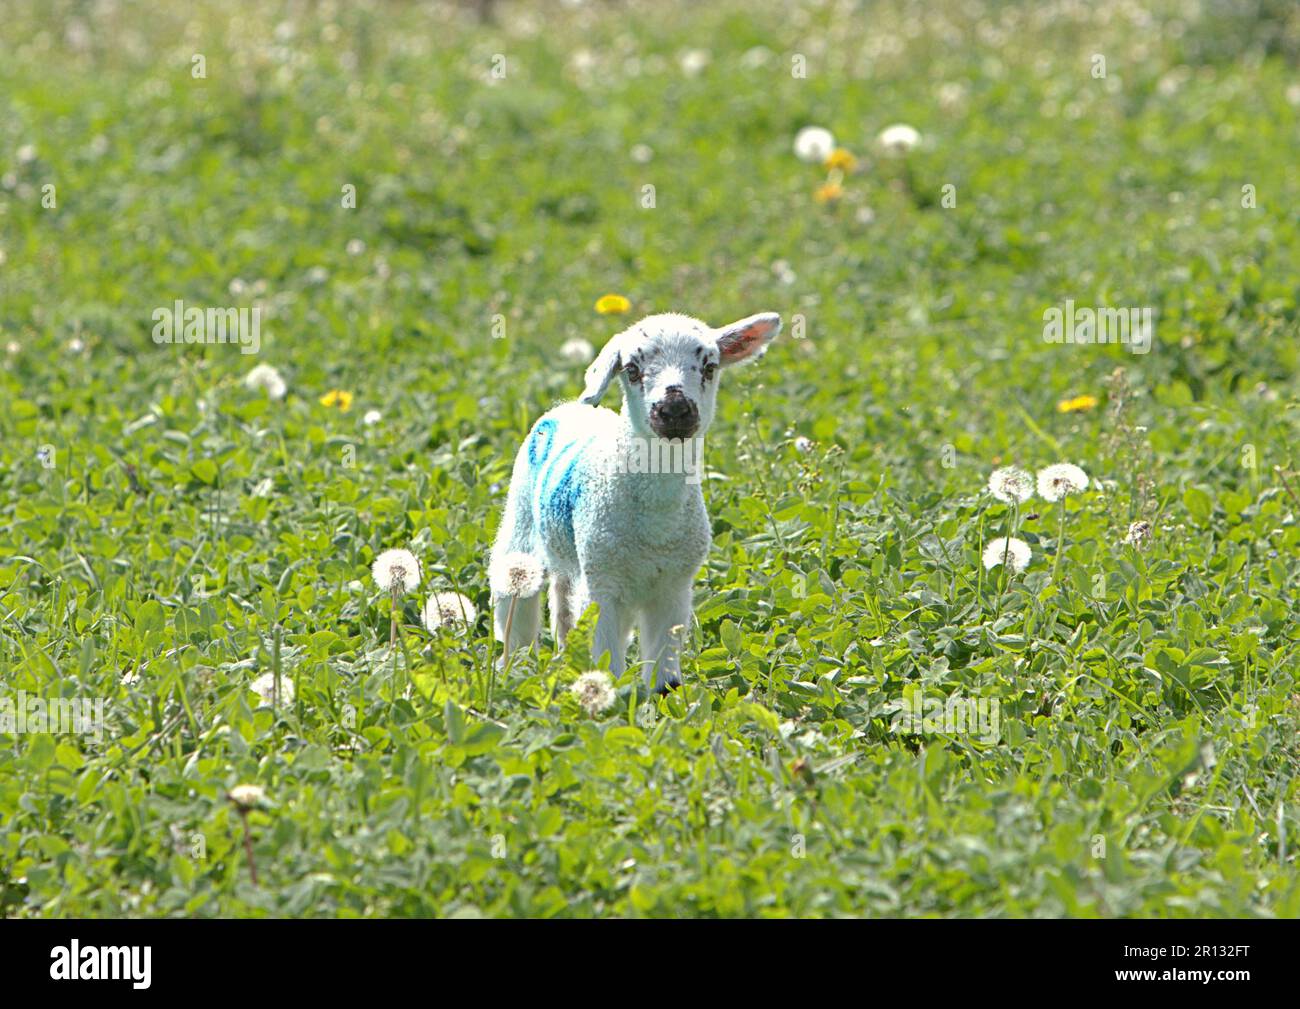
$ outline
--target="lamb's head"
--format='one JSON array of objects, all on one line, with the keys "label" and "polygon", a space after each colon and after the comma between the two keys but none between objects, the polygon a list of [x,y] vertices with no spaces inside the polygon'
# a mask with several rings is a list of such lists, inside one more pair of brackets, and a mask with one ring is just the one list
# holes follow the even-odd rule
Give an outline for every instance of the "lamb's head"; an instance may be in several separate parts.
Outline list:
[{"label": "lamb's head", "polygon": [[754,315],[717,329],[689,316],[670,313],[650,316],[611,338],[586,371],[583,403],[597,404],[616,374],[622,383],[626,414],[638,435],[682,440],[704,434],[714,418],[719,370],[759,357],[781,329],[780,317],[773,312]]}]

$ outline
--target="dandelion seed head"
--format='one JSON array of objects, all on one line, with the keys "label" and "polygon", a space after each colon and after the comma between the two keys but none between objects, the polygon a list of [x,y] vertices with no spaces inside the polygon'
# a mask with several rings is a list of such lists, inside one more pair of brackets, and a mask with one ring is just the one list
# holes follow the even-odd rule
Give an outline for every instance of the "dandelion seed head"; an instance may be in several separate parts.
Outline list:
[{"label": "dandelion seed head", "polygon": [[[250,683],[250,688],[258,695],[265,704],[270,705],[275,703],[275,674],[268,672],[258,677]],[[279,703],[284,704],[292,703],[295,698],[295,687],[292,679],[281,673],[279,687]]]},{"label": "dandelion seed head", "polygon": [[231,789],[227,796],[228,800],[245,811],[260,805],[266,800],[266,794],[262,787],[252,784],[240,784]]},{"label": "dandelion seed head", "polygon": [[1037,473],[1037,487],[1039,495],[1049,502],[1056,502],[1070,494],[1080,493],[1088,487],[1089,479],[1086,473],[1078,466],[1067,463],[1059,463],[1048,466]]},{"label": "dandelion seed head", "polygon": [[372,576],[380,589],[387,591],[395,589],[399,592],[411,592],[419,585],[421,574],[418,560],[410,551],[403,549],[386,550],[376,558],[372,566]]},{"label": "dandelion seed head", "polygon": [[591,342],[579,337],[566,340],[561,346],[559,352],[561,357],[564,361],[576,364],[587,364],[595,357],[595,350]]},{"label": "dandelion seed head", "polygon": [[522,552],[511,552],[503,555],[492,563],[489,570],[489,580],[492,591],[498,595],[526,598],[536,595],[541,590],[544,574],[542,565],[532,555]]},{"label": "dandelion seed head", "polygon": [[1005,562],[1011,572],[1020,573],[1028,566],[1032,558],[1032,550],[1026,542],[1018,538],[999,537],[987,543],[983,556],[983,565],[987,571]]},{"label": "dandelion seed head", "polygon": [[616,693],[609,675],[602,671],[596,670],[583,673],[569,689],[585,711],[593,717],[609,709],[616,702]]},{"label": "dandelion seed head", "polygon": [[428,597],[423,612],[423,622],[426,628],[431,631],[460,624],[471,626],[477,619],[477,610],[471,601],[464,595],[454,592],[435,592]]},{"label": "dandelion seed head", "polygon": [[708,65],[711,58],[708,51],[700,49],[688,49],[680,55],[679,64],[684,74],[689,77],[698,76]]},{"label": "dandelion seed head", "polygon": [[254,391],[263,390],[271,400],[276,400],[282,399],[286,393],[287,387],[282,375],[274,366],[267,364],[259,364],[250,370],[244,378],[244,385],[249,389]]},{"label": "dandelion seed head", "polygon": [[806,126],[797,133],[794,140],[794,153],[799,160],[808,163],[824,165],[836,148],[833,134],[827,129],[816,126]]},{"label": "dandelion seed head", "polygon": [[1033,496],[1034,488],[1034,478],[1029,472],[1014,466],[998,468],[990,475],[987,486],[990,493],[998,500],[1005,503],[1022,503]]},{"label": "dandelion seed head", "polygon": [[921,134],[914,128],[909,125],[900,123],[886,127],[879,135],[879,143],[886,153],[895,156],[903,156],[918,146],[921,141]]}]

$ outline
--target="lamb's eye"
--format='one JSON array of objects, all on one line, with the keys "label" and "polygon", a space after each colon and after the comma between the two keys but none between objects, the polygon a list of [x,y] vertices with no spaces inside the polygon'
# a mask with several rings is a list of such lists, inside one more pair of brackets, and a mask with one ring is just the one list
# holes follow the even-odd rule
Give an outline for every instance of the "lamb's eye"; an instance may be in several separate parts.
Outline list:
[{"label": "lamb's eye", "polygon": [[641,380],[641,372],[639,366],[634,363],[630,363],[625,366],[625,372],[628,380],[633,383],[639,383]]},{"label": "lamb's eye", "polygon": [[705,381],[711,381],[716,373],[716,364],[710,363],[705,365],[703,372],[703,377]]}]

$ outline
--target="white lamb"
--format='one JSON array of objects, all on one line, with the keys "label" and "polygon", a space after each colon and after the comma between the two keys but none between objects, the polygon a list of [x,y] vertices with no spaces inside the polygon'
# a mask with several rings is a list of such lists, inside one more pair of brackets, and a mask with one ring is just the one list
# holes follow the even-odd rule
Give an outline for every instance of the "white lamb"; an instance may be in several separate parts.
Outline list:
[{"label": "white lamb", "polygon": [[[516,458],[503,519],[492,553],[494,571],[509,554],[523,552],[538,560],[549,576],[548,597],[552,631],[559,646],[591,601],[600,605],[592,658],[609,653],[611,671],[621,675],[634,622],[638,623],[647,683],[662,691],[680,684],[680,646],[692,614],[692,582],[707,554],[712,536],[700,486],[703,436],[714,417],[719,369],[759,357],[782,328],[776,313],[762,313],[717,329],[679,313],[649,316],[611,339],[587,369],[582,399],[552,408],[534,425]],[[540,625],[540,595],[516,600],[507,650],[533,645]],[[623,388],[622,413],[596,406],[616,374]],[[510,598],[493,592],[496,638],[504,642]]]}]

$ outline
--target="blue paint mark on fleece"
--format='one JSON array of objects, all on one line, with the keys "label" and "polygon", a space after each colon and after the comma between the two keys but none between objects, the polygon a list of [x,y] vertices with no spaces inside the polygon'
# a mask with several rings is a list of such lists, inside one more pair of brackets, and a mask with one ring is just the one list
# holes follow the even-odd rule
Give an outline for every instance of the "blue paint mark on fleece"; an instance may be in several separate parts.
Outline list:
[{"label": "blue paint mark on fleece", "polygon": [[535,486],[535,506],[541,533],[547,540],[556,540],[571,553],[575,547],[573,524],[573,514],[582,493],[582,481],[578,466],[581,456],[593,439],[589,437],[580,442],[569,442],[551,459]]},{"label": "blue paint mark on fleece", "polygon": [[546,419],[541,421],[535,426],[529,441],[529,462],[536,469],[546,458],[554,438],[556,423],[553,419]]}]

